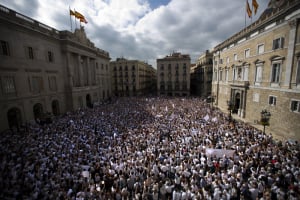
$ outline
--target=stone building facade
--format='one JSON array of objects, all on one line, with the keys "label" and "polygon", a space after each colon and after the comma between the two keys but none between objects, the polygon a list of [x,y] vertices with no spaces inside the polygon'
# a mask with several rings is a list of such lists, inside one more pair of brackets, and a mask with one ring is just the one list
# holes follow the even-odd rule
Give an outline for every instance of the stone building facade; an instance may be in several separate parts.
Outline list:
[{"label": "stone building facade", "polygon": [[265,109],[271,113],[270,124],[269,131],[286,138],[300,139],[300,42],[300,1],[290,0],[278,7],[273,7],[277,4],[268,4],[270,5],[257,21],[234,35],[215,47],[214,52],[213,78],[212,89],[216,96],[215,104],[223,110],[227,110],[229,107],[228,101],[232,103],[232,111],[236,117],[240,118],[246,121],[259,124],[261,117],[261,111]]},{"label": "stone building facade", "polygon": [[150,65],[144,62],[137,60],[130,60],[123,58],[117,58],[116,61],[111,61],[110,64],[112,79],[112,88],[114,96],[134,96],[147,95],[153,93],[156,89],[156,70]]},{"label": "stone building facade", "polygon": [[196,65],[191,73],[191,94],[194,95],[206,98],[210,96],[211,96],[212,77],[213,67],[213,53],[208,50],[206,50],[206,52],[200,55],[198,59],[197,60]]},{"label": "stone building facade", "polygon": [[191,60],[188,54],[175,53],[175,52],[161,59],[157,59],[157,87],[158,95],[177,96],[190,96],[190,72]]},{"label": "stone building facade", "polygon": [[0,53],[0,114],[0,132],[11,127],[19,127],[23,123],[45,118],[47,112],[57,115],[83,107],[92,107],[95,102],[101,101],[111,96],[109,62],[110,60],[109,53],[94,46],[94,44],[87,38],[83,27],[72,32],[66,31],[60,31],[39,22],[3,6],[0,6],[0,40],[1,44]]}]

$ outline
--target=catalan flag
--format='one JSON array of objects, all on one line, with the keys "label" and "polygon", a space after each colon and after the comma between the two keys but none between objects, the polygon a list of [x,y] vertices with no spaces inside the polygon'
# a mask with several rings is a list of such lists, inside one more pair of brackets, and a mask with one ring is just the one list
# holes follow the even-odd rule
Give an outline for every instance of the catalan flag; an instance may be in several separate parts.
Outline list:
[{"label": "catalan flag", "polygon": [[80,18],[80,22],[86,23],[87,24],[88,23],[86,19],[84,18]]},{"label": "catalan flag", "polygon": [[252,0],[252,4],[254,12],[254,14],[256,14],[258,9],[259,5],[256,0]]},{"label": "catalan flag", "polygon": [[253,17],[252,16],[252,11],[249,5],[249,4],[248,0],[246,6],[246,11],[248,15],[249,18]]},{"label": "catalan flag", "polygon": [[70,9],[70,14],[71,16],[75,16],[75,12],[71,10]]}]

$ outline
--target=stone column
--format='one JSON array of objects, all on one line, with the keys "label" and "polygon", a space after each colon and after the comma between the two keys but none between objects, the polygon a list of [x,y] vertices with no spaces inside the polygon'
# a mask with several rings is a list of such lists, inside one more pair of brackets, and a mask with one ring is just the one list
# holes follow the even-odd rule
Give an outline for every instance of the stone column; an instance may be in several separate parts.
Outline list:
[{"label": "stone column", "polygon": [[294,19],[290,21],[289,22],[290,29],[289,34],[288,49],[286,62],[286,70],[285,74],[284,85],[282,85],[286,88],[290,88],[291,86],[291,77],[293,61],[293,57],[295,48],[296,30],[297,23],[297,19]]},{"label": "stone column", "polygon": [[93,73],[91,69],[90,63],[90,59],[88,56],[87,59],[85,60],[87,60],[86,64],[87,72],[88,85],[91,86],[92,84],[92,79],[91,76],[92,78],[92,73]]},{"label": "stone column", "polygon": [[242,92],[241,99],[241,105],[240,103],[241,107],[240,105],[241,109],[241,112],[240,117],[244,118],[245,114],[246,100],[246,91],[244,90],[240,91]]},{"label": "stone column", "polygon": [[74,75],[74,66],[71,66],[71,53],[69,52],[66,53],[67,71],[67,77],[68,81],[67,81],[70,87],[73,87],[75,84],[75,80],[76,82]]},{"label": "stone column", "polygon": [[84,85],[84,81],[83,66],[83,61],[80,55],[78,54],[77,60],[78,64],[79,78],[79,80],[78,80],[80,84],[78,85],[82,86]]}]

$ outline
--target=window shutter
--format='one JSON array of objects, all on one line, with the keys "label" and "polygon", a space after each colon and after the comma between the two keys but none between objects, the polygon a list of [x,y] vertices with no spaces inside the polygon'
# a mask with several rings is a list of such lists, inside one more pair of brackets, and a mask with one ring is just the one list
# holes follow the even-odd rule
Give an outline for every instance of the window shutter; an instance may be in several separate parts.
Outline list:
[{"label": "window shutter", "polygon": [[280,48],[283,48],[284,46],[284,37],[281,37],[280,44]]}]

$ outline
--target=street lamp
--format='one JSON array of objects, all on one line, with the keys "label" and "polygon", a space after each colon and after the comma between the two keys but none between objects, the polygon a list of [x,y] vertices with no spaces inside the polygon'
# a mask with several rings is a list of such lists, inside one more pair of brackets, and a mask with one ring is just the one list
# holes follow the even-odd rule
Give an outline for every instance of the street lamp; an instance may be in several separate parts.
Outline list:
[{"label": "street lamp", "polygon": [[232,117],[231,113],[233,108],[232,109],[233,105],[233,102],[231,100],[227,100],[227,102],[229,113],[229,121],[231,121]]},{"label": "street lamp", "polygon": [[211,108],[213,108],[213,104],[215,100],[215,95],[213,94],[211,94]]},{"label": "street lamp", "polygon": [[271,116],[270,112],[265,109],[264,108],[261,112],[261,119],[260,121],[263,126],[264,126],[263,132],[265,135],[265,126],[269,126],[270,125],[269,121]]}]

